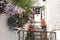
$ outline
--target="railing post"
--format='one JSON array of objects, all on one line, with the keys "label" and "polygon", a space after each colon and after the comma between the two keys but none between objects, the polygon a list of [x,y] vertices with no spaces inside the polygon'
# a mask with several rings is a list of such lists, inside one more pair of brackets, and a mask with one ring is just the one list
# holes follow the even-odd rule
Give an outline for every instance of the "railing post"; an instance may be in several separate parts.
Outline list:
[{"label": "railing post", "polygon": [[20,29],[18,32],[18,40],[20,40]]},{"label": "railing post", "polygon": [[56,40],[56,32],[54,32],[55,34],[55,40]]},{"label": "railing post", "polygon": [[23,32],[23,40],[24,40],[24,30]]}]

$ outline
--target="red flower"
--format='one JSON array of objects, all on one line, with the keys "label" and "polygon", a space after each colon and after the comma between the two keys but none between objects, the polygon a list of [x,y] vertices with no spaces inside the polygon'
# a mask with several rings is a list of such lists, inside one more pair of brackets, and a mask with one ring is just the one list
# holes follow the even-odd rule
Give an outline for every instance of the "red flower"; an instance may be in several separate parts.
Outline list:
[{"label": "red flower", "polygon": [[34,31],[32,30],[34,29],[32,25],[31,24],[28,30],[30,31]]},{"label": "red flower", "polygon": [[42,19],[42,26],[46,26],[46,23],[44,19]]}]

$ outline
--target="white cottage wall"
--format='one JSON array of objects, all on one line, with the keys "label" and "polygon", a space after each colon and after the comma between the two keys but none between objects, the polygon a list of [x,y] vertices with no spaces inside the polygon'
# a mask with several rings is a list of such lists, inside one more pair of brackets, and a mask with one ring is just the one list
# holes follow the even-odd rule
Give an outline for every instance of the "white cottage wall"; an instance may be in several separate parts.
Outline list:
[{"label": "white cottage wall", "polygon": [[6,14],[1,14],[0,17],[0,40],[17,40],[17,32],[10,31],[6,23],[7,22],[7,18]]},{"label": "white cottage wall", "polygon": [[46,9],[47,7],[46,11],[45,15],[46,14],[45,16],[47,24],[47,29],[50,31],[54,29],[58,29],[59,28],[60,29],[59,25],[60,27],[60,0],[47,0],[46,3]]},{"label": "white cottage wall", "polygon": [[[60,40],[60,0],[46,0],[46,11],[45,15],[46,13],[45,17],[47,24],[47,30],[50,31],[54,30],[56,33],[56,40]],[[58,29],[59,29],[59,30],[58,31]]]}]

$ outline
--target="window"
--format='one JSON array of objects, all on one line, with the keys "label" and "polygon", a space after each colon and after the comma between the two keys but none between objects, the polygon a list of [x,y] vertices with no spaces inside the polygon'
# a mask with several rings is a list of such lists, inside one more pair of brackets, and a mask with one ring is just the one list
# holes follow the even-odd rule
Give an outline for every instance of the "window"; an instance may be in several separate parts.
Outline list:
[{"label": "window", "polygon": [[34,10],[34,14],[41,14],[42,12],[42,8],[41,7],[37,7],[32,10]]}]

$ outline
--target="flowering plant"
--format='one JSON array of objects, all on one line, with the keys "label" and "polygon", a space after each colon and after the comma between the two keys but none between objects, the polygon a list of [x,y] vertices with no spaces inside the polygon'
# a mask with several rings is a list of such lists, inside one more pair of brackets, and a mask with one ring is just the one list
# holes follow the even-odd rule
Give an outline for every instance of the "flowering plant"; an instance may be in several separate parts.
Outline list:
[{"label": "flowering plant", "polygon": [[34,28],[31,24],[30,27],[28,29],[29,31],[33,31],[34,29]]},{"label": "flowering plant", "polygon": [[46,24],[45,19],[42,19],[41,25],[44,30],[46,28]]},{"label": "flowering plant", "polygon": [[0,0],[0,13],[2,13],[3,12],[6,5],[6,1],[4,0]]}]

